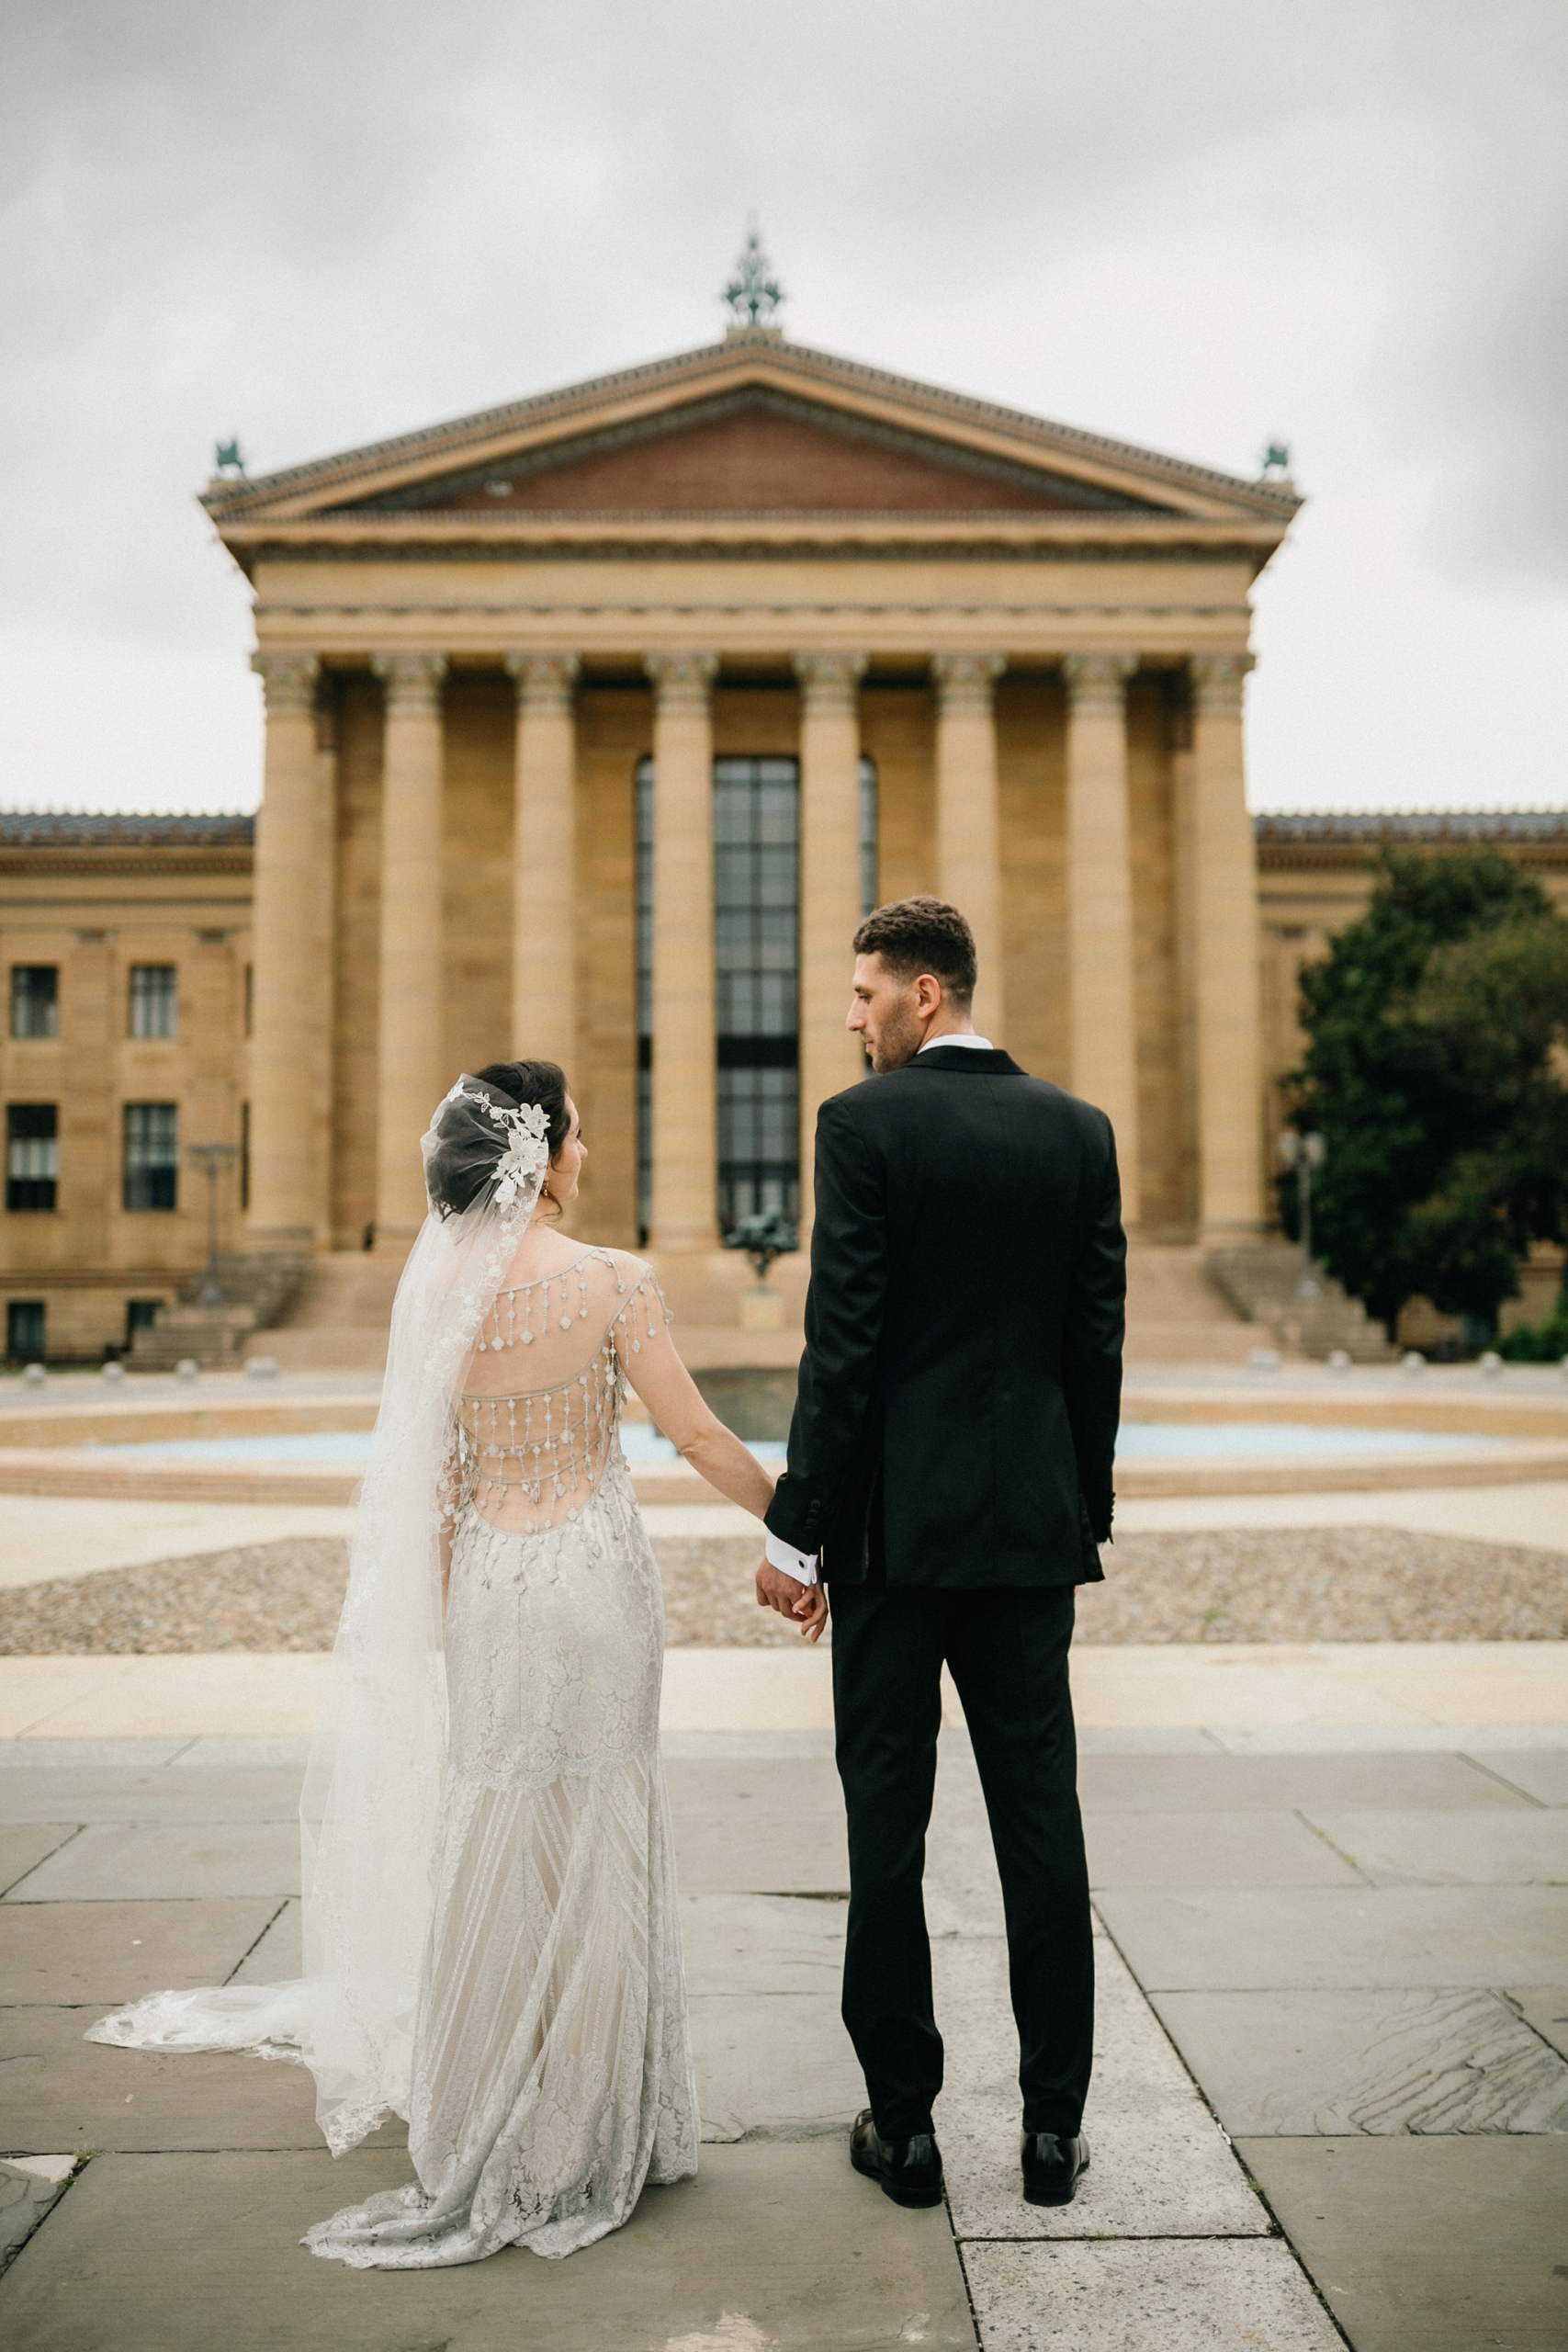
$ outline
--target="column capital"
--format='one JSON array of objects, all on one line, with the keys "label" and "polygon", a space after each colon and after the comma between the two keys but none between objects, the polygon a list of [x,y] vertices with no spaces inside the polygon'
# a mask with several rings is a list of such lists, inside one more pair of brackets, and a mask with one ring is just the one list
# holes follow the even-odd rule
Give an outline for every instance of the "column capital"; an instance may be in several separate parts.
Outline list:
[{"label": "column capital", "polygon": [[269,717],[284,712],[309,713],[313,710],[321,668],[319,658],[313,654],[255,652],[251,657],[251,668],[263,680],[265,708]]},{"label": "column capital", "polygon": [[1006,657],[999,653],[937,653],[931,657],[931,667],[942,708],[976,707],[987,710],[991,707],[995,681],[1006,669]]},{"label": "column capital", "polygon": [[566,713],[571,710],[581,659],[576,653],[540,653],[513,650],[505,655],[505,669],[516,684],[519,705],[530,710]]},{"label": "column capital", "polygon": [[1247,674],[1255,667],[1255,657],[1248,653],[1231,655],[1196,655],[1190,658],[1189,666],[1196,706],[1206,713],[1236,713],[1241,711]]},{"label": "column capital", "polygon": [[684,704],[707,708],[720,662],[716,653],[651,653],[644,657],[643,666],[653,684],[661,708]]},{"label": "column capital", "polygon": [[439,711],[442,684],[447,670],[447,657],[443,653],[425,652],[375,653],[371,660],[371,670],[384,684],[388,713],[435,713]]},{"label": "column capital", "polygon": [[859,682],[867,665],[867,655],[858,652],[815,652],[795,654],[792,665],[798,679],[805,706],[812,711],[853,712],[857,705]]},{"label": "column capital", "polygon": [[1099,707],[1120,712],[1124,707],[1127,683],[1138,667],[1138,657],[1132,653],[1080,653],[1065,655],[1061,667],[1074,709]]}]

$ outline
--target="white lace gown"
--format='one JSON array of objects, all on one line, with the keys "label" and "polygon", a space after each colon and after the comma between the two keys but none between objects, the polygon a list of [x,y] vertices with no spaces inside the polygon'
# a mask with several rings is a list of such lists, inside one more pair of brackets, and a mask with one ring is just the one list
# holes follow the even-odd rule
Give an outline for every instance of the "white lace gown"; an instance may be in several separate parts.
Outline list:
[{"label": "white lace gown", "polygon": [[664,1306],[649,1271],[622,1252],[589,1250],[566,1272],[499,1295],[466,1380],[452,1456],[453,1540],[446,1635],[450,1729],[434,1871],[434,1905],[417,2016],[408,2136],[417,2182],[340,2211],[307,2233],[315,2253],[358,2267],[423,2267],[468,2263],[511,2244],[564,2256],[624,2223],[646,2183],[674,2183],[696,2171],[699,2125],[688,2030],[670,1823],[658,1742],[664,1631],[661,1585],[618,1441],[626,1354],[663,1335]]}]

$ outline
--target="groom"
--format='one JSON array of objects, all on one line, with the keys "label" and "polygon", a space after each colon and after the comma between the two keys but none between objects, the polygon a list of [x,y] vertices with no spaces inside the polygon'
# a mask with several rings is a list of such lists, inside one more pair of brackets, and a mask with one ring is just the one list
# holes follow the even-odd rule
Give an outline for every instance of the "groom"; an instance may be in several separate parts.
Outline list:
[{"label": "groom", "polygon": [[942,2192],[931,2108],[943,2078],[921,1888],[946,1660],[964,1708],[1001,1878],[1021,2062],[1023,2195],[1036,2205],[1068,2203],[1089,2155],[1079,2127],[1089,2075],[1093,1986],[1089,1914],[1067,1669],[1076,1585],[1101,1578],[1098,1547],[1110,1538],[1123,1325],[1125,1256],[1113,1136],[1104,1114],[1021,1069],[972,1027],[976,943],[958,909],[929,897],[883,906],[857,931],[850,1028],[863,1035],[878,1078],[828,1100],[818,1113],[807,1342],[785,1469],[770,1509],[758,1600],[818,1633],[824,1609],[818,1575],[831,1587],[837,1758],[848,1814],[851,1883],[842,2008],[871,2100],[852,2132],[852,2162],[901,2205],[934,2205]]}]

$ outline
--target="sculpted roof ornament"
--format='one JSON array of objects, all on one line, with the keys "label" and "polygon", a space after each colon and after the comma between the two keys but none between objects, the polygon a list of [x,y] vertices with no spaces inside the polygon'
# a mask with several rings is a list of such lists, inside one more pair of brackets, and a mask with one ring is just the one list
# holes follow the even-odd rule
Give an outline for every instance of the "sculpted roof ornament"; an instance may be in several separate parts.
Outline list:
[{"label": "sculpted roof ornament", "polygon": [[783,289],[772,273],[772,266],[761,244],[755,214],[749,220],[746,239],[733,277],[724,290],[723,299],[730,310],[733,323],[729,334],[765,330],[783,335],[775,317],[784,297]]}]

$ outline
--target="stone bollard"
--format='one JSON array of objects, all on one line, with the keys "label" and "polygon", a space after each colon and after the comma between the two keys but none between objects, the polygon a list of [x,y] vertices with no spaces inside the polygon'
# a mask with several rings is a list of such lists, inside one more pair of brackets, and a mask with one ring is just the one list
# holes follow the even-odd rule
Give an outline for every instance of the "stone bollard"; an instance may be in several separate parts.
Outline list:
[{"label": "stone bollard", "polygon": [[1479,1368],[1483,1377],[1491,1379],[1501,1375],[1503,1369],[1503,1361],[1498,1353],[1493,1351],[1487,1351],[1482,1354],[1479,1360]]},{"label": "stone bollard", "polygon": [[124,1366],[117,1360],[111,1360],[105,1363],[102,1367],[101,1377],[107,1382],[117,1383],[124,1379]]},{"label": "stone bollard", "polygon": [[276,1376],[278,1369],[276,1359],[270,1356],[254,1356],[246,1360],[245,1371],[248,1377],[254,1380],[272,1378]]},{"label": "stone bollard", "polygon": [[48,1375],[44,1364],[34,1363],[26,1366],[23,1374],[24,1384],[33,1387],[42,1387],[46,1383]]},{"label": "stone bollard", "polygon": [[1341,1349],[1332,1351],[1327,1359],[1327,1369],[1331,1374],[1343,1375],[1350,1370],[1352,1360],[1348,1351]]},{"label": "stone bollard", "polygon": [[1408,1377],[1417,1376],[1425,1371],[1427,1360],[1419,1351],[1410,1350],[1405,1352],[1401,1360],[1401,1372]]},{"label": "stone bollard", "polygon": [[186,1358],[178,1361],[175,1368],[175,1377],[180,1380],[188,1382],[194,1380],[198,1376],[200,1368],[196,1359]]},{"label": "stone bollard", "polygon": [[1248,1357],[1248,1368],[1253,1371],[1271,1373],[1280,1370],[1281,1355],[1278,1349],[1258,1348],[1251,1351]]}]

